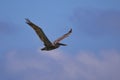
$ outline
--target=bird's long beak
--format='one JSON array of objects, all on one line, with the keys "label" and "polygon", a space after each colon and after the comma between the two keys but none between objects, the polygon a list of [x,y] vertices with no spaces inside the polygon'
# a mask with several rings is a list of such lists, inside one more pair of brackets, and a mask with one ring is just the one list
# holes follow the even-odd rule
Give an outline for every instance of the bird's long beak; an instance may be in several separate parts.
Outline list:
[{"label": "bird's long beak", "polygon": [[58,44],[63,46],[67,46],[67,44],[59,43]]}]

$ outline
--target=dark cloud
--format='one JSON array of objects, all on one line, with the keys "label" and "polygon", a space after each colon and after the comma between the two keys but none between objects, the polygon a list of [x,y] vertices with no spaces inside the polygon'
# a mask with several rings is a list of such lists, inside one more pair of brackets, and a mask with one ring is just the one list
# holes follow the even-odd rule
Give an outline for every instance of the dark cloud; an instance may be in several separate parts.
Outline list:
[{"label": "dark cloud", "polygon": [[120,11],[110,10],[94,10],[90,9],[92,10],[86,9],[77,9],[79,10],[75,11],[73,18],[72,16],[72,20],[76,25],[77,27],[78,25],[79,30],[84,33],[89,35],[96,36],[104,36],[102,35],[106,36],[105,35],[109,36],[107,35],[114,36],[118,36],[120,33]]}]

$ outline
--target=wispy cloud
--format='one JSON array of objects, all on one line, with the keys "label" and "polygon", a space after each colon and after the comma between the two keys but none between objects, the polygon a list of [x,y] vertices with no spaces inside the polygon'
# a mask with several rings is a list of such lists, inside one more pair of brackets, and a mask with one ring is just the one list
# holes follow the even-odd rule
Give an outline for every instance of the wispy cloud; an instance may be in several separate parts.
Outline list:
[{"label": "wispy cloud", "polygon": [[78,80],[82,79],[83,80],[119,80],[120,78],[119,73],[120,75],[120,53],[116,51],[102,51],[98,54],[100,55],[94,55],[97,53],[87,52],[80,52],[77,54],[73,56],[71,56],[68,54],[60,51],[54,50],[56,51],[46,52],[32,52],[34,51],[28,52],[16,52],[18,51],[10,52],[6,53],[6,54],[3,59],[0,59],[3,61],[0,61],[1,66],[0,69],[1,70],[0,74],[2,74],[2,76],[0,78],[2,80],[9,80],[7,79],[18,80],[57,80]]},{"label": "wispy cloud", "polygon": [[10,34],[14,35],[19,32],[19,28],[17,24],[16,26],[15,24],[11,22],[10,24],[10,22],[2,21],[0,19],[0,34],[5,35],[12,35]]}]

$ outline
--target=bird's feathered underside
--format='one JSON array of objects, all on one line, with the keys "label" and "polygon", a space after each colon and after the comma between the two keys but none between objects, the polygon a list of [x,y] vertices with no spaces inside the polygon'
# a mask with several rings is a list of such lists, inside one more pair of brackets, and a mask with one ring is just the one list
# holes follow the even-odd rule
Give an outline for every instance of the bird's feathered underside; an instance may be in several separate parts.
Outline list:
[{"label": "bird's feathered underside", "polygon": [[54,44],[58,43],[62,40],[67,37],[72,33],[72,29],[70,29],[70,31],[59,38],[54,41]]},{"label": "bird's feathered underside", "polygon": [[49,40],[45,34],[42,29],[33,23],[28,19],[26,19],[26,23],[33,28],[39,37],[44,43],[45,46],[51,46],[52,44]]}]

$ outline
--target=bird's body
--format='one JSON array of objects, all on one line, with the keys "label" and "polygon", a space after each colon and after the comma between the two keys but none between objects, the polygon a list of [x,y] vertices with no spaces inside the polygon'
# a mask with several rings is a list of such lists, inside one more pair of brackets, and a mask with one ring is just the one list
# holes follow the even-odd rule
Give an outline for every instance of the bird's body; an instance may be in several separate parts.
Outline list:
[{"label": "bird's body", "polygon": [[47,51],[55,49],[59,47],[61,46],[59,45],[66,46],[66,44],[59,43],[61,40],[68,36],[69,36],[72,31],[72,29],[70,29],[70,31],[62,36],[62,37],[59,38],[52,43],[51,42],[47,37],[41,28],[36,25],[33,23],[28,19],[26,19],[26,23],[33,28],[39,37],[43,42],[45,47],[40,50],[46,50]]},{"label": "bird's body", "polygon": [[47,51],[55,49],[61,46],[59,45],[52,45],[48,47],[46,46],[40,50],[47,50]]}]

